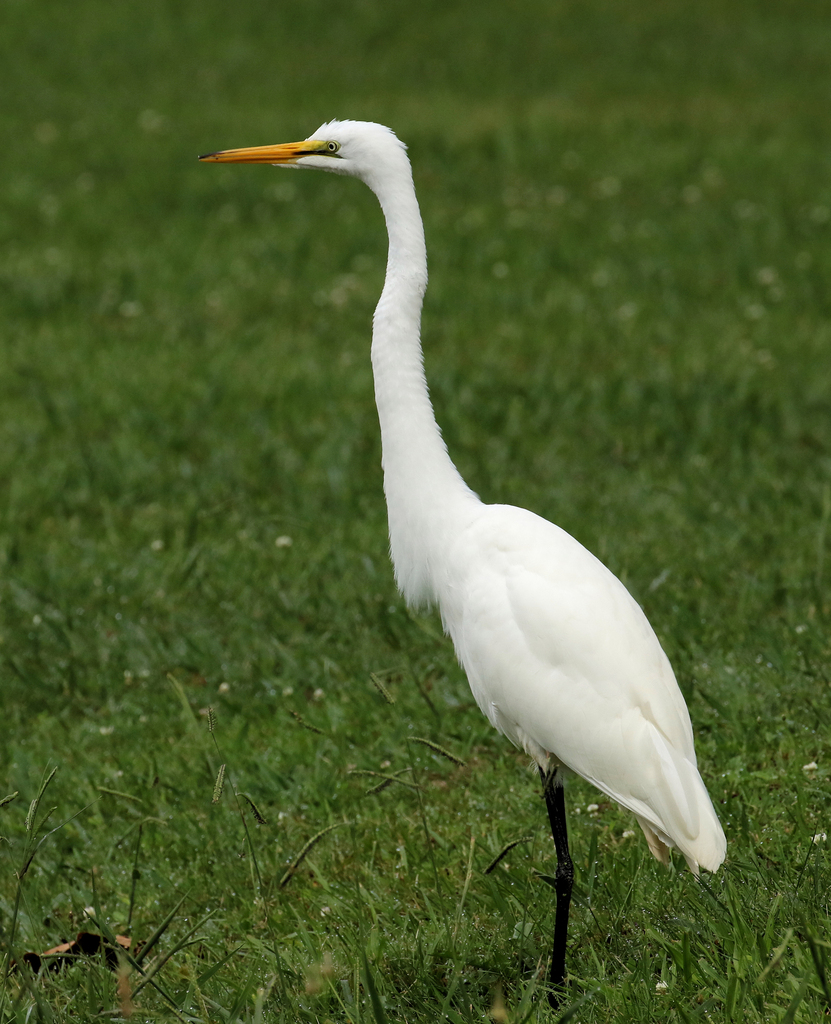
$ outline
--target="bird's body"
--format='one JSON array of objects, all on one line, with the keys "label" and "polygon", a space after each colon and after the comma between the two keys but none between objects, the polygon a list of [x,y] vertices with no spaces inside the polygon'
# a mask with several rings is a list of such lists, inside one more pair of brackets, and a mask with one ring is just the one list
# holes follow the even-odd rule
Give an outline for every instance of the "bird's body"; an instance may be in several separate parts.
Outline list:
[{"label": "bird's body", "polygon": [[568,767],[636,814],[653,853],[666,863],[668,847],[677,846],[693,870],[717,868],[724,856],[723,834],[697,769],[690,718],[670,665],[642,610],[612,573],[566,532],[529,512],[509,506],[485,506],[458,539],[448,564],[454,578],[441,605],[446,627],[452,638],[478,704],[491,723],[547,770],[552,762]]},{"label": "bird's body", "polygon": [[[513,506],[484,504],[465,484],[449,457],[434,416],[423,370],[419,320],[428,276],[424,234],[405,147],[388,128],[368,123],[344,121],[325,124],[306,142],[211,154],[207,159],[311,166],[361,178],[375,191],[385,215],[390,243],[385,285],[375,313],[371,354],[382,440],[384,485],[388,508],[391,552],[398,586],[410,604],[437,604],[479,707],[494,726],[535,759],[545,777],[553,779],[560,765],[578,773],[636,815],[654,855],[666,863],[669,847],[678,847],[693,871],[717,869],[725,855],[725,838],[697,768],[689,715],[668,660],[642,610],[618,579],[568,533],[531,512]],[[549,815],[556,813],[548,789]]]}]

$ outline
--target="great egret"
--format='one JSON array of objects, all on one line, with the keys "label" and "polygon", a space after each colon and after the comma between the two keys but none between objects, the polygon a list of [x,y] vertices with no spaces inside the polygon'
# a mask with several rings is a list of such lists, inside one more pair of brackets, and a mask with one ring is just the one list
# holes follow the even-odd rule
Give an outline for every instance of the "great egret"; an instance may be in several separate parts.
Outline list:
[{"label": "great egret", "polygon": [[667,657],[641,609],[617,577],[565,531],[525,509],[484,503],[470,490],[451,461],[434,416],[423,369],[419,322],[428,275],[424,232],[406,148],[389,128],[369,122],[332,120],[303,142],[223,151],[200,157],[207,161],[260,163],[325,170],[362,179],[380,200],[390,239],[385,284],[374,315],[371,354],[382,442],[382,459],[392,559],[398,586],[410,605],[437,605],[479,707],[494,726],[534,759],[540,771],[557,856],[555,929],[550,974],[552,1007],[565,978],[565,951],[573,872],[568,846],[562,783],[563,769],[571,769],[635,814],[654,857],[667,864],[670,847],[680,850],[692,871],[717,870],[725,857],[726,839],[697,768],[690,717]]}]

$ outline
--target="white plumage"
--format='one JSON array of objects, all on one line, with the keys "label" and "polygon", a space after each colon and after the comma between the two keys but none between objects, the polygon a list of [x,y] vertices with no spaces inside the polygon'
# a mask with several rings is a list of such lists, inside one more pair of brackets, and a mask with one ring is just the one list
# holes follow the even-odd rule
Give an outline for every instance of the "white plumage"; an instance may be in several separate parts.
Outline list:
[{"label": "white plumage", "polygon": [[640,607],[606,567],[566,532],[528,511],[510,506],[484,504],[465,484],[450,459],[436,423],[423,372],[420,327],[422,301],[427,282],[425,241],[406,148],[388,128],[366,122],[332,121],[301,143],[213,153],[204,159],[270,163],[323,169],[360,178],[378,195],[390,236],[386,280],[373,320],[372,361],[383,448],[384,488],[388,507],[391,554],[399,587],[410,604],[437,604],[479,707],[494,726],[535,759],[545,777],[562,764],[635,813],[654,855],[666,864],[670,847],[677,847],[693,870],[716,870],[725,858],[725,837],[697,768],[690,719],[670,664]]},{"label": "white plumage", "polygon": [[492,723],[547,770],[549,756],[574,771],[635,813],[654,855],[666,863],[669,846],[677,846],[697,874],[699,866],[715,871],[725,856],[725,838],[697,769],[690,718],[670,665],[642,610],[612,573],[566,532],[529,512],[509,506],[483,506],[458,537],[450,553],[447,589],[439,598],[445,623],[467,673],[476,702]]}]

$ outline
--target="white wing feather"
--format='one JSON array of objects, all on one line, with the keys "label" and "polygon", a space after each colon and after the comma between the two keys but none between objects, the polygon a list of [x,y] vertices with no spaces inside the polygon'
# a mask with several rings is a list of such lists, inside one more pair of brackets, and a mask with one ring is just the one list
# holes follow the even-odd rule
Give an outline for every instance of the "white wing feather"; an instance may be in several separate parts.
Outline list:
[{"label": "white wing feather", "polygon": [[636,814],[654,855],[666,861],[667,846],[677,846],[696,872],[699,865],[714,871],[725,857],[725,838],[697,769],[689,714],[669,662],[639,605],[611,572],[566,532],[528,511],[510,506],[482,505],[453,545],[439,599],[445,624],[467,675],[476,701],[491,723],[545,767],[550,755]]}]

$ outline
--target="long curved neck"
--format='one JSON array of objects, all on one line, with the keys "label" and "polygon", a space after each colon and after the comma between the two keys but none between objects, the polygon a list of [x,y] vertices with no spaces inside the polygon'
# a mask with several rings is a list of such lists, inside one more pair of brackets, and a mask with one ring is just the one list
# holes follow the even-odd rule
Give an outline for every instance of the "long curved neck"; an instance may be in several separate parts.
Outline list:
[{"label": "long curved neck", "polygon": [[371,355],[381,432],[385,495],[388,508],[391,554],[399,587],[409,603],[433,602],[439,598],[442,566],[448,544],[470,515],[471,503],[478,503],[450,459],[434,415],[424,374],[420,334],[421,309],[427,282],[426,250],[423,227],[408,160],[404,156],[400,173],[391,180],[370,183],[382,206],[389,235],[389,251],[385,283],[374,317]]}]

